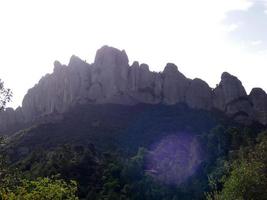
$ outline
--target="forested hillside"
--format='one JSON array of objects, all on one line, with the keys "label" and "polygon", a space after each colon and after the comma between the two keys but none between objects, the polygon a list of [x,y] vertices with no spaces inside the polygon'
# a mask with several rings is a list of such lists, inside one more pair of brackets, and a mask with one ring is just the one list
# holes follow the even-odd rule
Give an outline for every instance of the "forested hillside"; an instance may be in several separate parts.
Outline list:
[{"label": "forested hillside", "polygon": [[[45,123],[20,131],[11,137],[7,138],[3,151],[7,152],[9,159],[8,166],[13,170],[19,171],[19,178],[25,180],[42,180],[38,177],[50,177],[51,181],[55,180],[77,183],[77,196],[81,199],[167,199],[245,199],[250,196],[257,200],[266,198],[265,190],[266,186],[266,155],[267,151],[265,127],[257,123],[246,126],[236,123],[219,112],[210,112],[192,109],[182,104],[171,106],[139,104],[135,106],[127,106],[108,104],[104,105],[82,105],[65,114],[61,121]],[[22,187],[27,189],[29,183],[25,181],[20,188],[13,191],[16,195],[20,195]],[[60,186],[64,188],[64,182],[54,182]]]}]

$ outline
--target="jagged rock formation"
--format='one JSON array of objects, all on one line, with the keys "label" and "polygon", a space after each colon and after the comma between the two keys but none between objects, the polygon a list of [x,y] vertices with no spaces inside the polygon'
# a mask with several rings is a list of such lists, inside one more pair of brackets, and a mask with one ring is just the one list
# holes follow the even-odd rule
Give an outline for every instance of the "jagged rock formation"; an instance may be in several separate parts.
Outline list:
[{"label": "jagged rock formation", "polygon": [[163,102],[167,104],[172,104],[181,103],[185,102],[185,99],[186,91],[189,86],[190,80],[187,79],[183,74],[179,72],[177,66],[173,65],[175,64],[168,63],[165,68],[163,72],[163,92],[162,90],[163,96]]},{"label": "jagged rock formation", "polygon": [[221,77],[221,81],[219,85],[214,89],[214,93],[213,104],[214,108],[215,108],[224,112],[229,116],[232,116],[236,120],[240,122],[247,123],[251,122],[253,120],[252,113],[252,107],[251,103],[241,82],[238,78],[226,72],[224,72]]},{"label": "jagged rock formation", "polygon": [[253,118],[257,121],[263,124],[266,124],[267,122],[267,94],[260,88],[253,88],[250,94],[249,95],[249,99],[251,100],[253,107]]},{"label": "jagged rock formation", "polygon": [[267,123],[267,95],[262,89],[253,89],[248,96],[242,84],[236,77],[224,72],[221,77],[221,81],[215,89],[210,88],[208,84],[202,80],[198,79],[191,80],[187,78],[180,72],[175,64],[168,63],[162,73],[151,72],[148,65],[135,62],[130,67],[127,55],[125,51],[121,51],[112,47],[105,46],[97,51],[94,63],[90,65],[76,56],[72,56],[67,67],[56,60],[54,63],[54,70],[52,74],[47,74],[32,88],[28,92],[25,96],[21,108],[20,107],[15,110],[9,108],[0,114],[0,133],[6,132],[17,125],[31,123],[44,117],[53,114],[58,114],[66,112],[69,108],[78,104],[92,103],[97,104],[110,103],[132,105],[139,103],[157,104],[161,103],[169,105],[180,103],[184,103],[193,108],[207,110],[216,109],[221,111],[238,121],[244,123],[248,123],[254,120],[266,125]]},{"label": "jagged rock formation", "polygon": [[213,107],[212,104],[212,90],[207,83],[200,79],[196,78],[197,79],[193,79],[190,83],[189,86],[186,91],[186,97],[185,101],[189,107],[195,108],[198,109],[205,109],[209,110]]},{"label": "jagged rock formation", "polygon": [[49,114],[55,112],[61,113],[65,111],[72,105],[83,100],[88,96],[87,87],[90,82],[91,76],[91,70],[90,65],[84,62],[77,57],[72,55],[68,67],[61,65],[57,60],[54,64],[54,72],[45,76],[31,89],[26,94],[22,103],[22,111],[25,123],[31,121],[38,117]]},{"label": "jagged rock formation", "polygon": [[238,80],[237,77],[233,76],[226,72],[224,72],[221,77],[221,81],[219,85],[215,88],[214,93],[214,107],[220,110],[225,110],[228,104],[229,104],[233,101],[242,97],[243,97],[247,96],[246,92],[243,86],[242,85],[241,81]]}]

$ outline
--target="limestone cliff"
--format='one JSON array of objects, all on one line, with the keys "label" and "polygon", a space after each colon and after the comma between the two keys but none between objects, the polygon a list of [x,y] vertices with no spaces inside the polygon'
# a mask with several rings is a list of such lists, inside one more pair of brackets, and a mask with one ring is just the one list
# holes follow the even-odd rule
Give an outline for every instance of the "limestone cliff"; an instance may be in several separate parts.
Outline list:
[{"label": "limestone cliff", "polygon": [[193,108],[207,110],[216,109],[221,111],[238,121],[244,123],[248,123],[254,120],[266,125],[267,123],[267,94],[261,89],[254,89],[248,96],[242,84],[236,77],[224,72],[221,77],[221,81],[215,89],[210,88],[208,84],[202,80],[198,79],[188,79],[180,72],[175,64],[168,63],[163,71],[159,73],[150,71],[148,65],[134,62],[130,67],[128,57],[125,51],[121,51],[112,47],[104,46],[97,51],[94,63],[90,64],[87,63],[76,56],[72,56],[67,66],[63,65],[57,61],[54,62],[54,70],[52,74],[47,74],[32,88],[28,91],[23,100],[22,106],[15,110],[8,108],[0,114],[0,133],[4,133],[19,124],[29,124],[47,115],[64,113],[70,108],[78,104],[84,104],[88,103],[95,104],[111,103],[118,104],[133,105],[139,103],[158,104],[160,103],[170,105],[180,103],[184,103]]},{"label": "limestone cliff", "polygon": [[254,119],[259,122],[263,124],[267,124],[267,94],[260,88],[253,88],[250,94],[249,95],[249,99],[251,100],[253,108],[253,119]]}]

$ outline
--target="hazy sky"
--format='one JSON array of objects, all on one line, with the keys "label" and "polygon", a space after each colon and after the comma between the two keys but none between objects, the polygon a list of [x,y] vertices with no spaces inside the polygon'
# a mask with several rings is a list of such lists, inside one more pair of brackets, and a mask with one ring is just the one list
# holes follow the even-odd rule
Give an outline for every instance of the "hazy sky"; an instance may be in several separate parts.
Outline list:
[{"label": "hazy sky", "polygon": [[44,74],[52,72],[54,59],[66,64],[73,53],[89,63],[93,62],[96,50],[104,45],[114,46],[120,49],[125,49],[129,57],[131,63],[135,60],[149,65],[151,70],[162,71],[167,62],[174,62],[180,71],[190,78],[198,77],[204,79],[213,87],[219,82],[221,73],[227,71],[239,77],[248,92],[254,87],[261,87],[267,91],[267,1],[233,0],[99,0],[16,0],[0,0],[0,77],[5,81],[6,85],[13,90],[14,95],[13,102],[9,105],[15,107],[21,104],[24,95]]}]

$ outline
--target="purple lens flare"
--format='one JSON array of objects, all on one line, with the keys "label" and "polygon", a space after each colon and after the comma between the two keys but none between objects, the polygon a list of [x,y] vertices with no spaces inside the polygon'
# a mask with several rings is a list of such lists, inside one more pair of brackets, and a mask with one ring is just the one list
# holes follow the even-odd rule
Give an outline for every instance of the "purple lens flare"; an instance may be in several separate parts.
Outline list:
[{"label": "purple lens flare", "polygon": [[199,166],[203,161],[203,152],[199,143],[196,137],[189,134],[184,133],[180,134],[171,134],[164,138],[153,146],[153,147],[146,157],[146,172],[153,177],[157,181],[161,182],[165,184],[174,184],[178,185],[185,182],[190,177],[195,174]]}]

